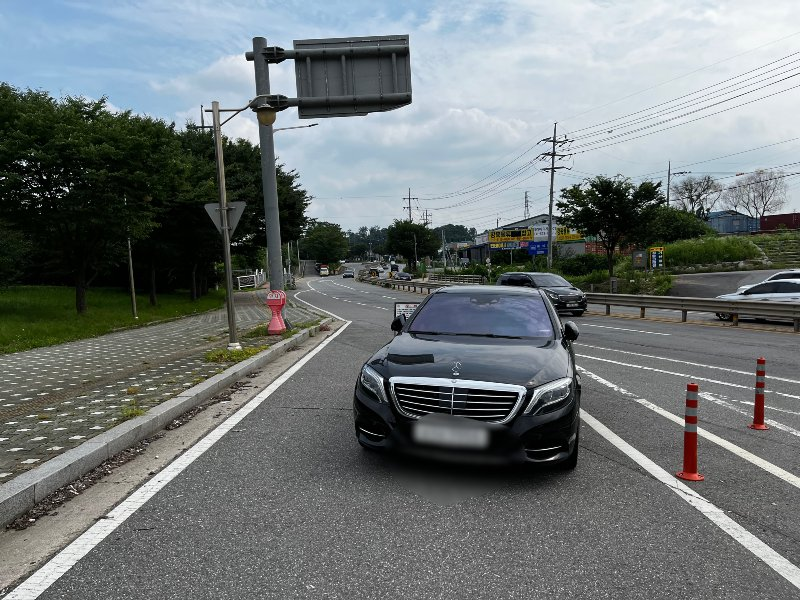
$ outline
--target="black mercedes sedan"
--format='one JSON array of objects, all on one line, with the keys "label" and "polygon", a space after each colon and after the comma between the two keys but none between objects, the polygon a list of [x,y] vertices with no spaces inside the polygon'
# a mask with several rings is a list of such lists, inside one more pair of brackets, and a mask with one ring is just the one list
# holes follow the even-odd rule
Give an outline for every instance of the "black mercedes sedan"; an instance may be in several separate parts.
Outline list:
[{"label": "black mercedes sedan", "polygon": [[580,317],[587,308],[587,301],[585,293],[571,284],[561,276],[552,273],[540,272],[508,272],[500,275],[497,280],[496,285],[518,286],[539,288],[543,290],[558,312],[567,312]]},{"label": "black mercedes sedan", "polygon": [[360,445],[371,450],[393,450],[445,460],[499,463],[546,463],[571,469],[577,466],[581,385],[571,344],[579,335],[575,323],[562,322],[543,291],[526,287],[451,286],[438,289],[425,298],[409,317],[397,316],[390,326],[396,335],[363,365],[356,382],[354,394],[355,434]]}]

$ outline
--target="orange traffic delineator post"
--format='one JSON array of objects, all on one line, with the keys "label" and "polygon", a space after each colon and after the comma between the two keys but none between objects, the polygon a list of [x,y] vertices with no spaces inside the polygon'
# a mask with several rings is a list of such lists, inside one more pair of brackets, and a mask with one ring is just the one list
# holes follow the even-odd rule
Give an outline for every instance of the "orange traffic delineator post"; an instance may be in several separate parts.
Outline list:
[{"label": "orange traffic delineator post", "polygon": [[753,422],[747,427],[757,430],[766,430],[770,428],[764,422],[765,417],[764,394],[765,388],[765,364],[766,362],[764,357],[758,357],[757,362],[755,390],[754,415]]},{"label": "orange traffic delineator post", "polygon": [[697,450],[698,446],[697,425],[698,419],[697,415],[698,403],[698,385],[694,383],[687,384],[685,414],[684,447],[683,470],[676,473],[678,478],[690,481],[703,481],[705,477],[697,472],[698,456]]}]

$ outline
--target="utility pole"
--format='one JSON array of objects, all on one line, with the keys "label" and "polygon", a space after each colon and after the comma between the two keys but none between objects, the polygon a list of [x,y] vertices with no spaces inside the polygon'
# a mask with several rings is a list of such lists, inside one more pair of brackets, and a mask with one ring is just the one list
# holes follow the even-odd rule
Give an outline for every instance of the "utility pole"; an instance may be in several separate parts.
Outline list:
[{"label": "utility pole", "polygon": [[408,204],[407,208],[409,215],[409,220],[411,223],[412,219],[412,210],[411,203],[413,199],[415,201],[419,199],[411,196],[411,191],[409,187],[408,191],[408,195],[409,196],[402,198],[408,202]]},{"label": "utility pole", "polygon": [[539,142],[552,143],[552,151],[540,154],[540,157],[544,157],[549,156],[551,160],[551,166],[547,168],[542,168],[541,171],[550,171],[550,185],[549,198],[548,221],[548,242],[547,265],[548,270],[552,269],[553,241],[553,237],[552,233],[553,229],[552,223],[553,217],[554,187],[554,177],[556,169],[564,169],[569,167],[561,166],[555,166],[555,161],[557,157],[560,159],[571,156],[571,154],[559,154],[556,147],[573,141],[567,139],[566,136],[561,140],[557,140],[557,123],[554,123],[554,129],[552,138],[545,138]]},{"label": "utility pole", "polygon": [[[666,203],[669,207],[670,197],[670,193],[671,177],[673,173],[671,173],[671,163],[669,160],[668,163],[667,188],[666,195]],[[673,175],[681,175],[690,174],[692,171],[677,171]]]},{"label": "utility pole", "polygon": [[530,215],[529,210],[528,191],[526,190],[524,194],[524,219],[528,219]]}]

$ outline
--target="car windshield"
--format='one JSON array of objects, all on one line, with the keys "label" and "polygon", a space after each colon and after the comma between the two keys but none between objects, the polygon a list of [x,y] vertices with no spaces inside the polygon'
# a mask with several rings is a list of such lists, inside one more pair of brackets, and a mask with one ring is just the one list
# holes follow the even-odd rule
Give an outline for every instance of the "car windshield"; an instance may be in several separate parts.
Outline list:
[{"label": "car windshield", "polygon": [[538,294],[439,293],[431,297],[418,311],[408,329],[409,333],[423,333],[457,335],[492,336],[513,338],[544,337],[553,337],[554,333],[551,319],[543,300]]},{"label": "car windshield", "polygon": [[548,274],[536,274],[532,277],[537,287],[571,287],[571,284],[563,278],[557,275],[546,273]]}]

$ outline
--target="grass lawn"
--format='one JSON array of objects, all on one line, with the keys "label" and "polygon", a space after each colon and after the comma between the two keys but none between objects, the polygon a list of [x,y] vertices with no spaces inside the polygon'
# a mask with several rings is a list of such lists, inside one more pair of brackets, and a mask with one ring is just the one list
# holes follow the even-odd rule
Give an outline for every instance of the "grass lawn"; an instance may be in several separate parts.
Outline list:
[{"label": "grass lawn", "polygon": [[159,306],[151,307],[147,295],[137,296],[138,321],[133,319],[128,290],[106,288],[90,289],[87,294],[88,312],[82,316],[76,313],[74,288],[49,286],[18,286],[0,289],[0,355],[100,335],[117,329],[140,326],[151,322],[204,312],[224,306],[224,290],[213,291],[194,302],[190,301],[188,291],[159,295]]}]

